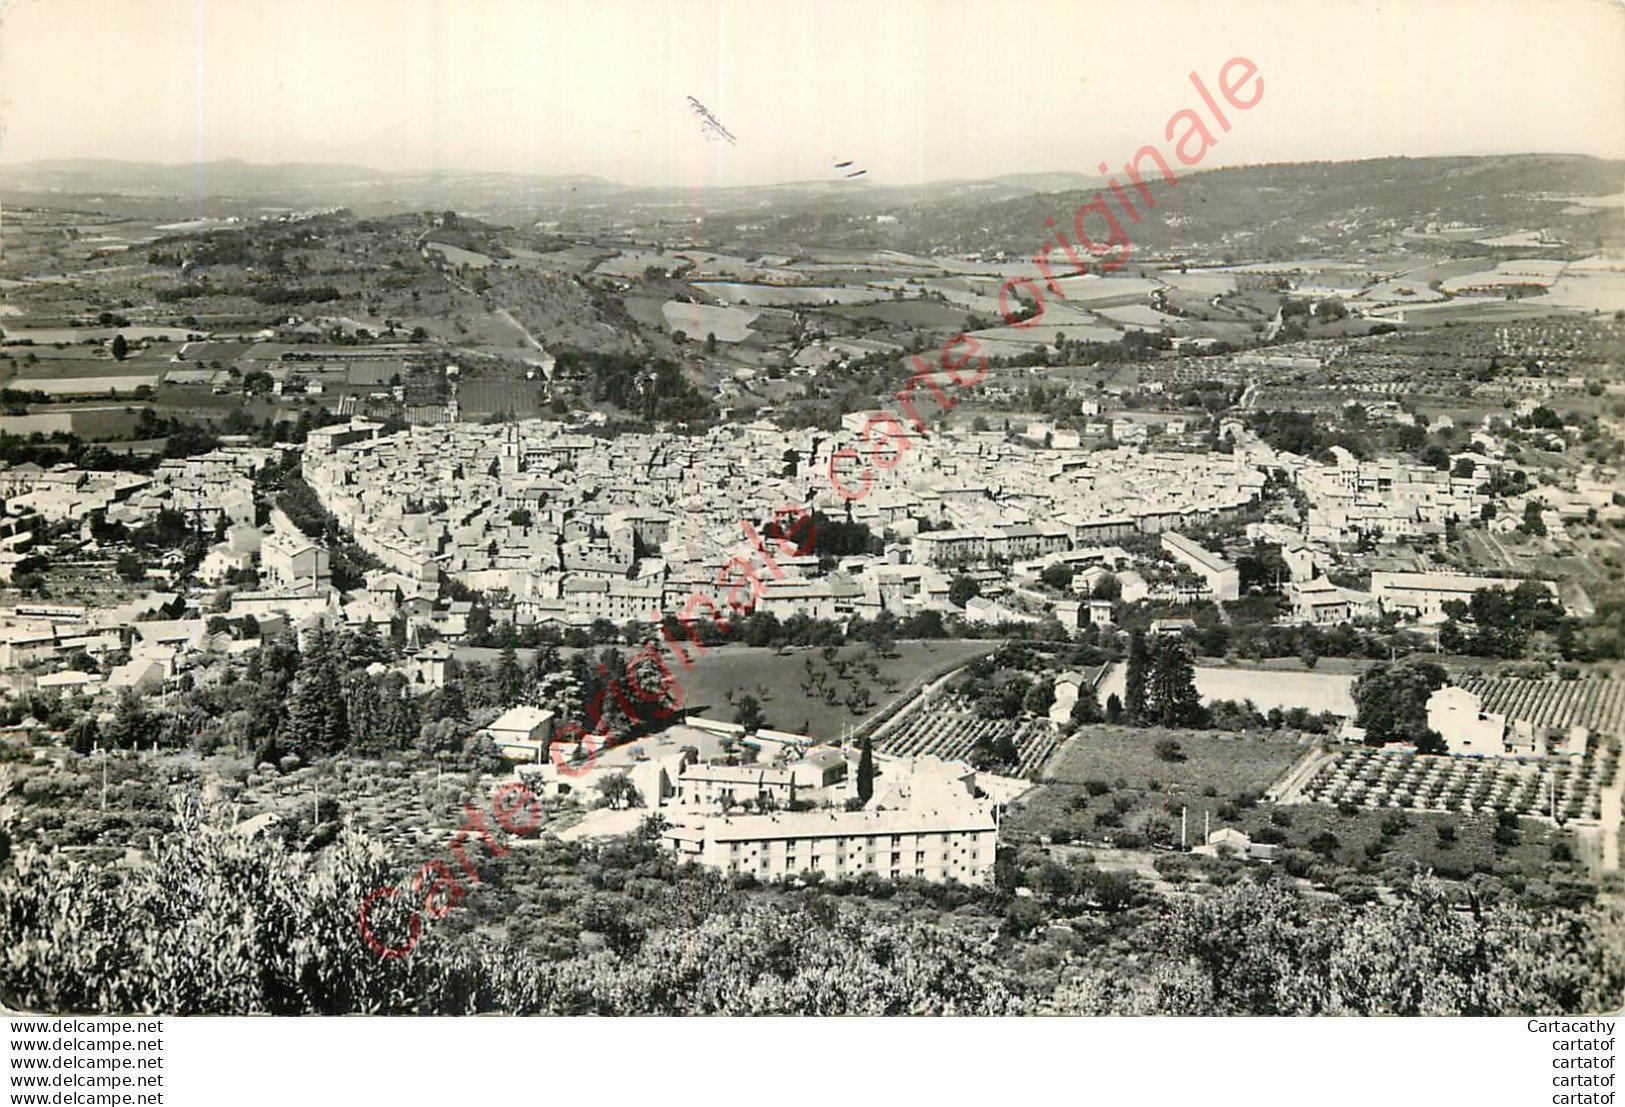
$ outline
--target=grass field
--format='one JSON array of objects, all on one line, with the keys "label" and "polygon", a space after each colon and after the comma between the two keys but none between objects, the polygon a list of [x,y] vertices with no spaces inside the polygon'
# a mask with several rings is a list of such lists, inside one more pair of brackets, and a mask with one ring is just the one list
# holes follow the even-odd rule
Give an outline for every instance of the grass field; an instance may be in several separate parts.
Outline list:
[{"label": "grass field", "polygon": [[[1203,812],[1213,815],[1249,810],[1304,752],[1295,734],[1247,735],[1224,740],[1217,732],[1107,726],[1082,727],[1051,762],[1042,786],[1023,798],[1006,822],[1015,840],[1045,835],[1067,840],[1139,846],[1148,841],[1177,844],[1179,812],[1184,807],[1192,818],[1190,844],[1200,844]],[[1177,741],[1181,760],[1165,761],[1155,751],[1161,740]]]},{"label": "grass field", "polygon": [[[1195,669],[1195,683],[1203,701],[1209,703],[1215,700],[1251,701],[1262,712],[1278,707],[1284,710],[1299,707],[1315,712],[1328,711],[1351,717],[1355,710],[1351,692],[1356,675],[1355,666],[1327,665],[1327,669],[1344,668],[1343,672],[1321,671],[1305,672],[1297,658],[1292,658],[1290,666],[1231,668],[1202,666]],[[1096,691],[1103,703],[1109,695],[1124,695],[1125,671],[1123,665],[1115,665]]]},{"label": "grass field", "polygon": [[749,325],[760,313],[748,309],[732,307],[714,307],[677,301],[668,301],[662,305],[662,313],[669,328],[673,331],[680,330],[692,338],[703,338],[713,333],[722,342],[741,342],[751,334]]},{"label": "grass field", "polygon": [[[1295,734],[1243,735],[1227,740],[1216,731],[1181,731],[1147,728],[1097,726],[1081,728],[1055,759],[1045,780],[1076,785],[1089,780],[1113,780],[1124,777],[1138,787],[1152,778],[1177,791],[1198,792],[1209,785],[1225,796],[1251,789],[1261,792],[1283,775],[1304,751]],[[1178,740],[1185,760],[1170,762],[1158,758],[1153,747],[1162,737]]]},{"label": "grass field", "polygon": [[[833,664],[847,667],[844,676],[815,648],[792,648],[783,652],[734,645],[718,648],[695,660],[691,670],[675,669],[673,674],[683,687],[684,707],[697,714],[732,721],[736,702],[747,693],[758,698],[769,727],[810,733],[819,738],[838,738],[844,726],[858,723],[894,697],[911,693],[910,685],[919,677],[940,667],[962,661],[997,647],[997,642],[978,640],[899,642],[894,648],[897,657],[879,658],[868,644],[841,646]],[[820,689],[808,690],[809,662],[812,670],[825,675],[825,685],[836,693],[836,703],[830,704]],[[858,711],[846,701],[858,687],[865,687],[872,702]],[[879,676],[871,676],[860,667],[865,660],[873,660]]]},{"label": "grass field", "polygon": [[879,289],[847,287],[760,285],[725,282],[696,282],[694,286],[729,304],[775,306],[817,306],[832,303],[852,305],[888,299],[887,293]]},{"label": "grass field", "polygon": [[956,333],[965,327],[968,313],[961,308],[932,301],[909,300],[897,302],[890,301],[836,309],[831,313],[847,318],[873,319],[898,326],[947,329]]}]

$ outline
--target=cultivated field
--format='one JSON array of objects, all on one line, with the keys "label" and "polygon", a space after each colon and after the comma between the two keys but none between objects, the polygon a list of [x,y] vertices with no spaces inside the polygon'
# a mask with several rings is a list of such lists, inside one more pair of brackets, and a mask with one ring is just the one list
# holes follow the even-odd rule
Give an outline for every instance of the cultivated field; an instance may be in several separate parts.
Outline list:
[{"label": "cultivated field", "polygon": [[1470,678],[1460,682],[1461,686],[1480,697],[1480,710],[1503,715],[1515,720],[1526,720],[1537,726],[1567,728],[1578,726],[1617,738],[1625,734],[1625,682],[1593,679],[1572,681]]},{"label": "cultivated field", "polygon": [[898,642],[893,648],[894,657],[879,657],[871,646],[859,643],[838,648],[833,659],[826,659],[820,648],[760,649],[734,645],[718,648],[695,660],[692,669],[672,671],[685,693],[683,707],[699,714],[731,722],[736,705],[745,694],[757,697],[770,727],[838,739],[843,729],[863,721],[893,696],[912,694],[911,685],[921,676],[939,668],[961,662],[994,649],[997,642],[973,640]]},{"label": "cultivated field", "polygon": [[[1533,820],[1504,828],[1492,809],[1452,812],[1309,803],[1279,805],[1261,798],[1305,749],[1292,736],[1249,736],[1226,741],[1214,733],[1089,727],[1067,744],[1042,784],[1017,801],[1000,832],[1016,845],[1041,839],[1108,848],[1096,855],[1103,867],[1146,846],[1178,847],[1183,814],[1186,845],[1200,845],[1207,830],[1237,828],[1256,842],[1276,845],[1278,861],[1289,875],[1304,875],[1314,886],[1356,899],[1405,883],[1419,867],[1445,879],[1494,878],[1516,886],[1524,895],[1552,902],[1589,897],[1581,862],[1575,858],[1569,832]],[[1165,737],[1177,740],[1189,760],[1170,764],[1155,757],[1154,744]]]},{"label": "cultivated field", "polygon": [[760,285],[725,282],[695,282],[694,288],[708,293],[727,304],[779,306],[816,306],[830,304],[859,304],[888,299],[889,294],[877,288]]},{"label": "cultivated field", "polygon": [[899,717],[889,721],[878,729],[875,740],[877,750],[896,756],[935,756],[947,759],[968,760],[978,742],[992,742],[1008,734],[1020,754],[1014,775],[1033,778],[1039,776],[1061,742],[1058,728],[1043,719],[987,719],[951,701],[934,701],[916,705]]},{"label": "cultivated field", "polygon": [[1561,822],[1600,818],[1600,793],[1618,770],[1618,753],[1606,750],[1577,763],[1545,758],[1483,758],[1463,756],[1433,756],[1356,747],[1339,753],[1321,769],[1303,790],[1303,799],[1326,804],[1468,813],[1513,812],[1521,816],[1556,817]]}]

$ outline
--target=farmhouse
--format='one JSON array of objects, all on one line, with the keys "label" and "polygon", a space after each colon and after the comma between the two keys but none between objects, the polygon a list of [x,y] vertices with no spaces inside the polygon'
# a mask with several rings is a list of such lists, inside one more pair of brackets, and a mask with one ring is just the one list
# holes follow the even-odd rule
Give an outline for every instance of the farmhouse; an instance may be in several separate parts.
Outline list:
[{"label": "farmhouse", "polygon": [[747,765],[737,766],[697,763],[685,766],[677,781],[678,803],[687,806],[728,806],[766,801],[786,808],[796,799],[796,775],[793,769]]},{"label": "farmhouse", "polygon": [[1288,594],[1292,607],[1293,618],[1300,623],[1320,625],[1333,625],[1347,622],[1369,605],[1370,596],[1364,593],[1339,587],[1324,577],[1300,582],[1294,581],[1288,585]]},{"label": "farmhouse", "polygon": [[1210,833],[1203,845],[1192,847],[1193,854],[1223,859],[1272,860],[1276,849],[1274,845],[1255,843],[1242,831],[1232,828],[1221,828]]},{"label": "farmhouse", "polygon": [[1480,697],[1461,687],[1443,687],[1434,692],[1426,703],[1428,727],[1443,736],[1449,750],[1454,753],[1481,756],[1502,756],[1506,751],[1506,718],[1502,715],[1482,712]]},{"label": "farmhouse", "polygon": [[1577,756],[1586,753],[1592,732],[1609,739],[1625,735],[1625,683],[1593,679],[1565,680],[1535,680],[1508,678],[1477,678],[1464,681],[1462,686],[1481,698],[1484,709],[1506,716],[1509,729],[1507,744],[1512,753],[1545,753],[1550,756]]},{"label": "farmhouse", "polygon": [[[1371,578],[1371,595],[1382,609],[1424,619],[1439,619],[1443,617],[1443,605],[1450,601],[1470,602],[1474,592],[1483,589],[1498,589],[1510,593],[1525,581],[1513,578],[1493,578],[1454,574],[1373,571]],[[1557,599],[1557,589],[1550,581],[1535,581],[1544,589]]]},{"label": "farmhouse", "polygon": [[515,760],[535,762],[541,761],[546,753],[552,736],[555,713],[550,710],[522,705],[511,708],[480,732],[481,736],[489,738],[503,755]]}]

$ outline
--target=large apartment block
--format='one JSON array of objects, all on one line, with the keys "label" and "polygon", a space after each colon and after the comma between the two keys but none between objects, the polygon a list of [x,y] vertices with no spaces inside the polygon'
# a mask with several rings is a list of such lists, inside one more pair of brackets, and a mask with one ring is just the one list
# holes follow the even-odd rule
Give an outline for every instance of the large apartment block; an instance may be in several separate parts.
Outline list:
[{"label": "large apartment block", "polygon": [[703,826],[673,827],[666,832],[666,840],[679,856],[727,873],[748,873],[765,882],[812,872],[828,879],[849,879],[868,872],[882,879],[912,878],[980,885],[991,876],[997,843],[997,824],[992,805],[967,805],[962,811],[904,810],[786,812],[712,819]]}]

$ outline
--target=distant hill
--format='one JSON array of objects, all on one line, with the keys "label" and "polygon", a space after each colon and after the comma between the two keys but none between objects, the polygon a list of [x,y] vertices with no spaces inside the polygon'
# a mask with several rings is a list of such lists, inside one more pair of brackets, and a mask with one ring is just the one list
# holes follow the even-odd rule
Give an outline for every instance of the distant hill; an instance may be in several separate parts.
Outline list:
[{"label": "distant hill", "polygon": [[360,209],[471,207],[493,203],[555,203],[572,194],[598,200],[623,192],[622,186],[591,176],[547,177],[458,171],[395,173],[348,165],[317,163],[255,164],[233,159],[187,164],[137,163],[94,159],[31,162],[0,168],[0,178],[11,191],[248,199],[304,206],[348,206]]},{"label": "distant hill", "polygon": [[[232,160],[178,166],[85,159],[5,166],[0,177],[10,192],[229,200],[301,207],[347,206],[361,214],[448,208],[514,224],[587,210],[637,226],[679,203],[704,214],[694,229],[703,240],[742,249],[781,248],[789,244],[886,248],[908,252],[1030,256],[1049,235],[1043,219],[1052,215],[1064,231],[1076,209],[1108,190],[1101,178],[1066,171],[897,186],[869,179],[790,182],[766,187],[714,189],[634,188],[590,176],[561,177],[457,171],[398,174],[339,164],[258,165]],[[1124,225],[1138,254],[1292,258],[1313,250],[1381,250],[1436,223],[1550,232],[1579,252],[1625,241],[1619,207],[1573,210],[1566,198],[1619,194],[1625,163],[1580,156],[1532,154],[1277,164],[1190,172],[1176,165],[1177,185],[1153,179],[1155,209]]]},{"label": "distant hill", "polygon": [[[1620,206],[1574,209],[1570,197],[1619,195],[1625,162],[1566,155],[1515,155],[1482,157],[1408,158],[1264,165],[1191,172],[1174,165],[1177,183],[1170,185],[1148,164],[1154,208],[1149,210],[1131,187],[1124,185],[1141,218],[1135,224],[1114,200],[1110,205],[1138,255],[1235,256],[1239,258],[1300,257],[1320,250],[1349,256],[1422,241],[1430,223],[1485,228],[1484,234],[1440,238],[1441,248],[1485,252],[1470,240],[1508,230],[1551,231],[1574,255],[1625,242]],[[1099,194],[1111,197],[1100,181],[1080,188],[1009,195],[1007,184],[985,191],[944,192],[887,206],[884,221],[860,219],[835,206],[782,213],[767,224],[754,215],[758,242],[798,242],[931,253],[1031,256],[1050,235],[1044,217],[1053,215],[1063,232],[1072,225],[1072,215]],[[1104,220],[1091,215],[1085,229],[1103,240]],[[726,237],[721,226],[710,228],[713,238]]]}]

